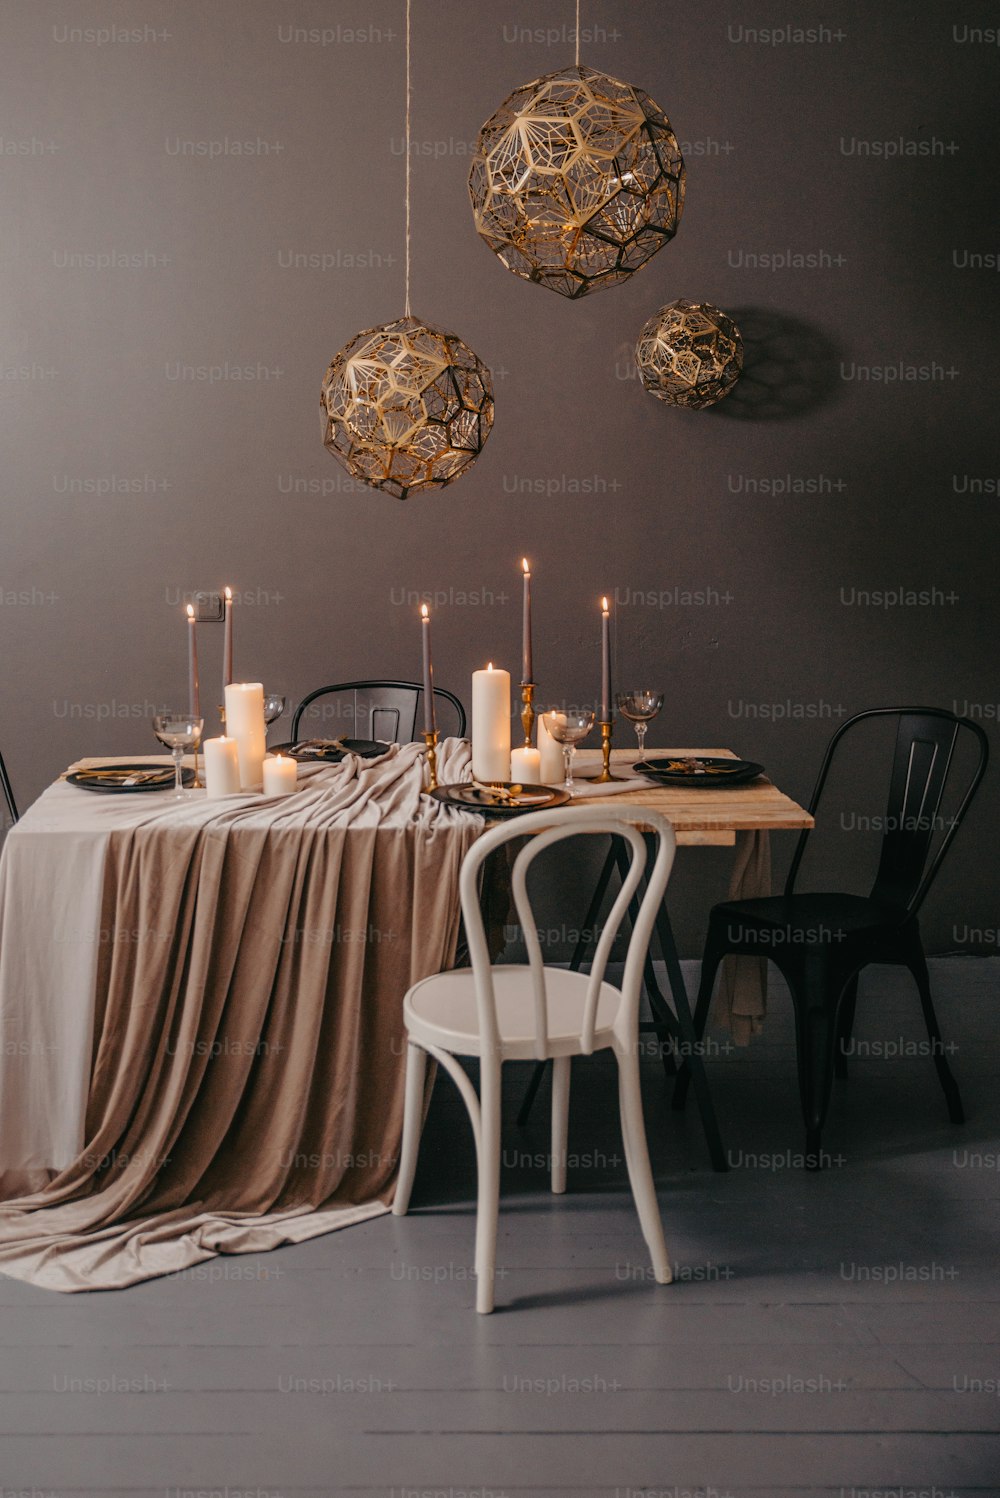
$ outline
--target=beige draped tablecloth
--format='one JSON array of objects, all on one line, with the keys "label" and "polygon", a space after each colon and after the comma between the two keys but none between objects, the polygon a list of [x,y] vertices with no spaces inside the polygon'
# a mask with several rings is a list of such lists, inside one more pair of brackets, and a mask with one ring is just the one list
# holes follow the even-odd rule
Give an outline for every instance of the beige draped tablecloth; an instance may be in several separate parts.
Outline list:
[{"label": "beige draped tablecloth", "polygon": [[[116,1288],[191,1266],[217,1254],[262,1251],[325,1233],[388,1210],[400,1142],[405,1050],[401,998],[412,983],[453,963],[459,933],[459,865],[484,823],[423,796],[424,747],[407,744],[377,760],[304,767],[294,796],[171,799],[168,794],[96,795],[60,783],[49,788],[8,836],[0,863],[0,1272],[60,1291]],[[719,1006],[740,1039],[760,1026],[764,997],[757,963],[741,963]],[[731,894],[767,892],[767,833],[741,834]],[[468,779],[469,745],[448,739],[438,747],[441,783]],[[510,893],[501,868],[494,874],[488,921],[501,930]]]},{"label": "beige draped tablecloth", "polygon": [[[8,836],[0,869],[0,995],[3,1001],[0,1160],[5,1201],[0,1208],[0,1271],[60,1291],[113,1288],[191,1266],[218,1253],[252,1252],[321,1234],[385,1211],[398,1163],[405,1056],[402,998],[409,985],[453,962],[459,924],[458,878],[462,857],[483,827],[479,817],[446,810],[420,793],[424,766],[423,746],[407,745],[380,759],[305,769],[299,791],[289,798],[190,798],[181,805],[161,795],[90,796],[64,783],[49,788]],[[468,747],[453,739],[438,748],[441,780],[467,779]]]}]

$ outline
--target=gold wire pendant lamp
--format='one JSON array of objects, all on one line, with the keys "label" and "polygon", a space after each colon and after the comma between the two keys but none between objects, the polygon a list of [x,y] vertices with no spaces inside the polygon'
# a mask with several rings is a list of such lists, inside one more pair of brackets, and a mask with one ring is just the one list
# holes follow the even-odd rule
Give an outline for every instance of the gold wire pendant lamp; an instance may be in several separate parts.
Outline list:
[{"label": "gold wire pendant lamp", "polygon": [[636,362],[644,388],[664,402],[689,409],[702,409],[715,404],[726,396],[739,378],[743,364],[743,343],[738,327],[728,315],[710,303],[678,299],[661,308],[642,328],[636,347]]},{"label": "gold wire pendant lamp", "polygon": [[644,90],[579,64],[579,4],[576,0],[576,65],[544,76],[514,91],[481,129],[468,183],[476,230],[511,273],[574,299],[627,280],[675,236],[683,210],[685,175],[683,157],[667,116]]},{"label": "gold wire pendant lamp", "polygon": [[474,463],[493,428],[494,408],[491,372],[459,336],[438,329],[410,315],[410,20],[411,0],[406,0],[406,169],[405,310],[402,318],[356,334],[333,359],[322,382],[321,420],[324,445],[356,479],[399,498],[448,485]]}]

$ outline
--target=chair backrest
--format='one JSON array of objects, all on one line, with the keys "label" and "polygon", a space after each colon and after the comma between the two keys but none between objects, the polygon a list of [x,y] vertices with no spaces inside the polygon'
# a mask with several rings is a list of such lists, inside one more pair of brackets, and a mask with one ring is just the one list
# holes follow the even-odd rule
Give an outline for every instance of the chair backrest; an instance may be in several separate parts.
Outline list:
[{"label": "chair backrest", "polygon": [[0,753],[0,784],[11,822],[15,824],[18,820],[18,812],[11,784],[3,758]]},{"label": "chair backrest", "polygon": [[[316,718],[318,727],[335,726],[335,733],[322,735],[332,737],[341,735],[397,743],[411,742],[417,735],[417,721],[423,690],[421,683],[404,681],[350,681],[321,687],[307,695],[298,705],[293,716],[291,734],[292,742],[300,739],[300,723],[305,715],[308,734],[309,719]],[[436,686],[433,690],[436,703],[446,704],[454,721],[456,737],[465,737],[467,720],[464,707],[456,695]],[[321,708],[311,708],[319,698],[337,697],[337,702]]]},{"label": "chair backrest", "polygon": [[[938,872],[986,770],[989,753],[988,739],[979,724],[943,709],[910,707],[867,710],[852,717],[837,730],[827,747],[809,808],[815,814],[836,752],[845,735],[861,723],[878,718],[898,719],[889,783],[887,807],[879,863],[871,896],[912,915],[918,909]],[[961,734],[971,735],[978,749],[975,766],[959,790],[959,803],[945,820],[941,815],[942,802],[952,774],[955,749]],[[800,835],[786,885],[786,894],[791,894],[809,835],[807,830]],[[928,860],[936,832],[944,831],[933,857]]]},{"label": "chair backrest", "polygon": [[646,833],[656,838],[656,855],[648,875],[647,888],[634,923],[625,964],[619,1022],[630,1035],[636,1030],[645,956],[674,859],[676,844],[673,828],[659,813],[639,808],[578,808],[532,813],[498,824],[481,836],[464,857],[460,879],[461,905],[476,987],[482,1053],[495,1054],[500,1045],[491,962],[479,897],[479,877],[484,861],[497,847],[513,839],[531,835],[528,844],[516,855],[511,878],[515,905],[523,932],[533,984],[535,1056],[543,1060],[548,1054],[548,1021],[546,975],[537,928],[527,891],[527,873],[535,858],[555,844],[574,836],[603,834],[621,837],[631,849],[629,870],[598,940],[580,1018],[580,1041],[583,1054],[590,1054],[593,1044],[599,994],[613,943],[648,863]]}]

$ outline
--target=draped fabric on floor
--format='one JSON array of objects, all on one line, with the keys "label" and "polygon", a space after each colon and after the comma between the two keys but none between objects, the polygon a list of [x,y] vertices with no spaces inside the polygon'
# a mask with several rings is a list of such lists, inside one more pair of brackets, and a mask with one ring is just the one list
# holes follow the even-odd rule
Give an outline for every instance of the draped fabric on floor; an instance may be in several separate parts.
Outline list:
[{"label": "draped fabric on floor", "polygon": [[[405,1050],[401,1000],[409,985],[453,962],[459,926],[458,875],[464,854],[482,828],[479,818],[447,811],[419,793],[424,767],[422,747],[407,745],[378,760],[305,770],[302,790],[287,801],[235,798],[170,813],[158,797],[107,798],[137,807],[129,825],[111,824],[103,834],[103,902],[92,984],[93,1023],[82,1147],[68,1165],[32,1173],[32,1194],[5,1201],[0,1210],[0,1271],[60,1291],[115,1288],[191,1266],[218,1253],[256,1252],[321,1234],[383,1212],[391,1197],[400,1138]],[[467,779],[468,748],[452,739],[439,747],[441,780]],[[36,804],[58,837],[58,797],[84,795],[62,784]],[[57,905],[42,892],[32,918],[55,921]],[[12,908],[4,897],[0,943],[25,941],[7,925]],[[37,1033],[38,1015],[25,1012],[13,1022]]]}]

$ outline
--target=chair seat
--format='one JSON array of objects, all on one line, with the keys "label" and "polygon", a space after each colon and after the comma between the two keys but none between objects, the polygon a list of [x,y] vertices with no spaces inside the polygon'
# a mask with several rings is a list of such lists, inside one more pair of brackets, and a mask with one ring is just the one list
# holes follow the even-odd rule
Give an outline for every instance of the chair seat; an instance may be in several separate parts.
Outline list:
[{"label": "chair seat", "polygon": [[728,943],[743,945],[742,927],[752,946],[755,934],[772,936],[771,945],[776,948],[780,945],[815,947],[841,943],[846,939],[881,929],[897,929],[907,920],[905,911],[874,899],[842,893],[803,893],[720,903],[712,910],[712,921],[723,926]]},{"label": "chair seat", "polygon": [[[463,1055],[480,1055],[480,1040],[475,985],[471,969],[459,969],[427,978],[410,989],[404,1000],[405,1023],[411,1038]],[[535,1056],[534,998],[530,969],[527,965],[504,965],[492,969],[503,1060],[532,1060]],[[547,966],[548,1056],[581,1054],[580,1031],[589,979],[585,974]],[[620,991],[607,983],[601,984],[593,1049],[604,1049],[613,1043],[613,1028],[621,1000]]]}]

